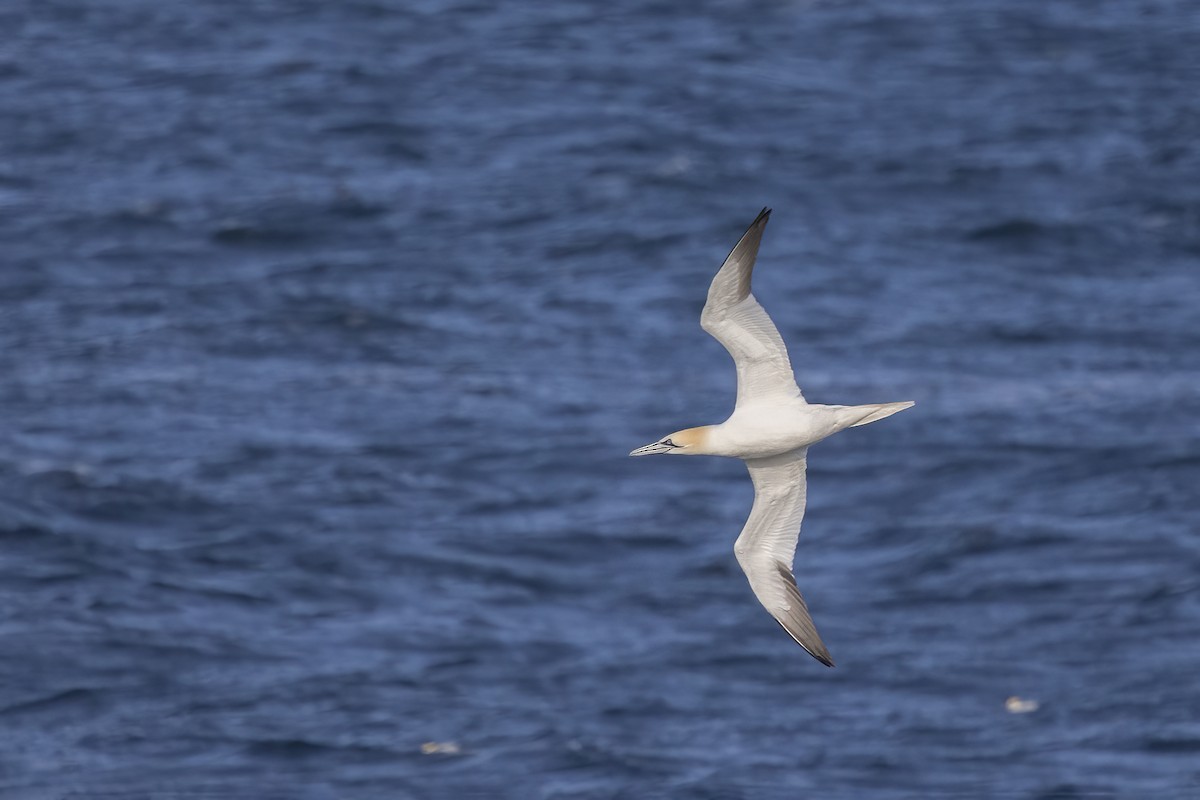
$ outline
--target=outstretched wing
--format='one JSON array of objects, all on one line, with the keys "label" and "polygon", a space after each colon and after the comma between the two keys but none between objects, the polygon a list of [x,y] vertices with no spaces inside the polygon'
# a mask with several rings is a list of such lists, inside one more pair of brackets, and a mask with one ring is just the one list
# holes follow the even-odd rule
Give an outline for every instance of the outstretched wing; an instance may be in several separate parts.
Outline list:
[{"label": "outstretched wing", "polygon": [[712,281],[701,317],[701,326],[722,344],[734,359],[738,377],[737,406],[749,400],[772,396],[803,398],[796,383],[786,348],[773,322],[751,293],[751,276],[762,237],[771,209],[764,208],[733,249]]},{"label": "outstretched wing", "polygon": [[755,488],[755,498],[750,515],[735,544],[735,554],[757,598],[787,632],[813,657],[831,668],[834,664],[814,625],[806,604],[796,585],[792,570],[793,559],[806,504],[806,449],[768,458],[745,460]]}]

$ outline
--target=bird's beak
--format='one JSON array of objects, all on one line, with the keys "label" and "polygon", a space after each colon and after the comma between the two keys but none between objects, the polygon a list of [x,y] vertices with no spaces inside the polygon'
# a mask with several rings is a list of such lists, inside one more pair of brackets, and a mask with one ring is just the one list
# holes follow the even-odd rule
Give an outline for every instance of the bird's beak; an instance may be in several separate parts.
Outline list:
[{"label": "bird's beak", "polygon": [[672,449],[658,441],[636,449],[629,453],[630,456],[641,456],[665,453]]}]

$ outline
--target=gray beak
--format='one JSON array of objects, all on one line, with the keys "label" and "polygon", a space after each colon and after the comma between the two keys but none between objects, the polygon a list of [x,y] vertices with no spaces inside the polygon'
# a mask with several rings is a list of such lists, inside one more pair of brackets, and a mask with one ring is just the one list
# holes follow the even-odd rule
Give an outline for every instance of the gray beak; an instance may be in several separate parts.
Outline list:
[{"label": "gray beak", "polygon": [[655,442],[636,449],[629,453],[630,456],[641,456],[665,453],[670,451],[672,448],[659,442]]}]

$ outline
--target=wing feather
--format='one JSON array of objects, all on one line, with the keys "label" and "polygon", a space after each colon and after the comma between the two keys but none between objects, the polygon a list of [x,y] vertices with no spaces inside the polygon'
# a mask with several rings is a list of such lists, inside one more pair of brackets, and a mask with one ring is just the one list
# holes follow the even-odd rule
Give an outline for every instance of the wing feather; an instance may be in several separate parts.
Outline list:
[{"label": "wing feather", "polygon": [[734,360],[738,377],[737,405],[766,396],[783,396],[804,399],[796,383],[785,345],[775,325],[751,292],[751,278],[762,236],[771,211],[764,208],[733,249],[712,281],[701,317],[701,326],[724,346]]},{"label": "wing feather", "polygon": [[797,586],[792,571],[795,550],[806,504],[806,448],[791,453],[762,459],[747,459],[746,463],[755,487],[755,500],[749,517],[735,544],[736,556],[757,598],[782,627],[812,656],[828,666],[833,666],[832,658],[817,632],[806,603]]}]

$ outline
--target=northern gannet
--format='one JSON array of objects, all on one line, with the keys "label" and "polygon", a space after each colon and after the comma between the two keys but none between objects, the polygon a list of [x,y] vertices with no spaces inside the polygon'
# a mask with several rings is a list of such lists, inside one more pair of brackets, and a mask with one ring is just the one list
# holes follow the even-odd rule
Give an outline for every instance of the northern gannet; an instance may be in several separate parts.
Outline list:
[{"label": "northern gannet", "polygon": [[661,454],[728,456],[744,459],[756,492],[750,515],[735,543],[735,555],[759,601],[796,642],[825,666],[834,664],[814,625],[791,569],[806,501],[806,459],[808,447],[837,432],[879,420],[912,406],[912,401],[853,406],[808,404],[797,385],[785,346],[773,322],[751,292],[751,275],[770,210],[764,208],[735,246],[712,281],[701,316],[701,327],[719,341],[734,359],[737,375],[737,395],[734,411],[724,423],[681,430],[631,452],[630,456]]}]

